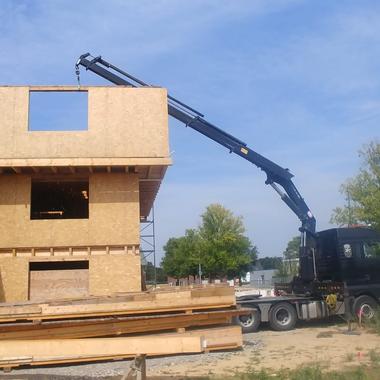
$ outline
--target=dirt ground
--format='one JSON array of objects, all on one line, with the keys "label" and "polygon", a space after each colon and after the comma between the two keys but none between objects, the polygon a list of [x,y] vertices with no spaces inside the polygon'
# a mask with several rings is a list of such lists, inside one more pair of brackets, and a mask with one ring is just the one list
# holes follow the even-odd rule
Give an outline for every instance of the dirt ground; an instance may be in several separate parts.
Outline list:
[{"label": "dirt ground", "polygon": [[[275,372],[283,368],[293,369],[302,365],[317,364],[330,369],[340,369],[351,366],[368,363],[374,360],[380,361],[380,336],[355,326],[354,334],[347,334],[347,325],[340,323],[319,324],[311,323],[305,323],[296,329],[288,332],[274,332],[264,326],[258,333],[244,334],[244,345],[243,350],[223,352],[214,352],[195,355],[187,355],[147,359],[148,375],[168,379],[180,379],[184,377],[215,376],[222,378],[226,375],[253,369],[257,370],[266,369]],[[15,369],[9,374],[0,374],[0,378],[34,379],[83,378],[99,378],[116,379],[127,373],[131,360],[115,361],[116,362],[84,364],[72,366],[63,366]]]},{"label": "dirt ground", "polygon": [[173,362],[168,365],[150,368],[150,375],[184,375],[191,376],[232,374],[252,369],[258,370],[265,369],[275,372],[283,368],[293,369],[302,365],[314,364],[318,363],[322,367],[332,369],[341,369],[345,367],[368,363],[374,360],[380,360],[380,336],[355,327],[353,334],[347,334],[348,330],[347,326],[343,324],[336,324],[318,325],[310,323],[291,331],[285,332],[277,332],[265,329],[253,334],[245,334],[244,339],[244,347],[241,351],[220,356],[215,355],[213,359],[204,360],[201,355],[194,356],[191,361]]}]

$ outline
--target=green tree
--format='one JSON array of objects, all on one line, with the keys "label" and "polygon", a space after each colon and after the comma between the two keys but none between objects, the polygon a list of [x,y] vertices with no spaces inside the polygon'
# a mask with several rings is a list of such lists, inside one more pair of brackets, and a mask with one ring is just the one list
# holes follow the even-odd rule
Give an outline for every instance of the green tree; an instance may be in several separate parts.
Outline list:
[{"label": "green tree", "polygon": [[288,277],[295,276],[298,272],[298,264],[299,252],[300,240],[301,242],[300,236],[295,236],[287,243],[287,247],[283,253],[283,259],[281,265],[277,269],[276,276],[281,277]]},{"label": "green tree", "polygon": [[245,230],[241,217],[234,216],[232,212],[218,204],[211,204],[201,216],[202,222],[198,229],[193,229],[187,230],[185,236],[169,239],[164,248],[165,255],[162,261],[161,265],[166,274],[178,279],[192,275],[197,275],[199,270],[200,264],[204,275],[210,278],[221,278],[226,276],[230,278],[241,276],[251,269],[257,257],[257,249],[244,234]]},{"label": "green tree", "polygon": [[237,276],[241,276],[251,269],[253,264],[257,257],[257,249],[253,246],[248,238],[244,236],[245,230],[242,219],[243,218],[234,216],[232,212],[219,204],[211,204],[201,216],[202,222],[199,228],[202,267],[204,274],[211,278],[220,278],[226,276],[230,278]]},{"label": "green tree", "polygon": [[265,258],[261,258],[257,259],[255,266],[256,269],[259,270],[264,270],[277,269],[281,266],[282,262],[282,258],[280,257],[263,257]]},{"label": "green tree", "polygon": [[158,283],[165,283],[166,281],[166,276],[163,269],[161,267],[157,267],[155,268],[153,263],[149,261],[147,263],[143,265],[143,269],[145,273],[145,280],[147,284],[155,283],[154,282],[155,279]]},{"label": "green tree", "polygon": [[345,195],[347,199],[347,204],[343,207],[339,207],[335,208],[330,221],[341,226],[362,223],[370,225],[375,229],[380,230],[380,142],[374,141],[364,147],[358,154],[362,159],[362,164],[358,174],[354,178],[348,179],[346,183],[341,186],[341,193]]},{"label": "green tree", "polygon": [[300,236],[295,236],[297,237],[293,237],[287,244],[287,246],[284,252],[283,251],[283,256],[284,258],[289,260],[294,259],[298,259],[299,255],[299,249],[301,241]]},{"label": "green tree", "polygon": [[166,274],[177,279],[187,277],[190,275],[195,275],[198,273],[199,257],[200,257],[199,250],[199,235],[197,231],[193,229],[186,230],[185,236],[177,238],[170,238],[163,248],[165,255],[161,263],[162,268]]}]

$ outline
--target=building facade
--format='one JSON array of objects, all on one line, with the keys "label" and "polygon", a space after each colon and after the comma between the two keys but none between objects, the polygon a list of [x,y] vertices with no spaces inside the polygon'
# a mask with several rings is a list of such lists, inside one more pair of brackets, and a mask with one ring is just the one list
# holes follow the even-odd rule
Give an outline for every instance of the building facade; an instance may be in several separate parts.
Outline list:
[{"label": "building facade", "polygon": [[[117,292],[141,291],[140,221],[147,218],[170,160],[168,138],[167,95],[165,89],[155,88],[104,87],[84,87],[80,88],[64,86],[46,87],[0,87],[0,132],[2,141],[0,152],[0,302],[11,302],[107,295]],[[84,129],[77,129],[71,108],[61,104],[46,103],[46,107],[39,108],[37,114],[33,109],[33,99],[41,94],[52,95],[57,93],[70,97],[80,94],[86,98],[86,124]],[[53,106],[57,108],[60,120],[46,120],[45,114],[50,114]],[[43,130],[38,126],[44,124]]]}]

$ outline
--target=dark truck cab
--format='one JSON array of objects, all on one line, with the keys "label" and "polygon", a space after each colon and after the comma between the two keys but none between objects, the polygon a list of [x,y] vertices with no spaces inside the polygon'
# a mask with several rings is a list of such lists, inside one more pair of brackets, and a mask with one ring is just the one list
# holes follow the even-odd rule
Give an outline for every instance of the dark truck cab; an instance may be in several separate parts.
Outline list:
[{"label": "dark truck cab", "polygon": [[370,228],[362,227],[355,228],[335,228],[322,231],[316,234],[311,258],[314,278],[310,281],[305,281],[301,273],[288,284],[275,284],[275,291],[278,297],[254,297],[249,296],[237,297],[238,304],[252,308],[252,314],[247,316],[241,316],[239,322],[246,332],[256,331],[261,321],[270,323],[271,327],[277,330],[288,330],[294,327],[298,319],[306,320],[311,319],[325,318],[332,315],[341,315],[349,313],[361,319],[371,319],[380,304],[380,234]]}]

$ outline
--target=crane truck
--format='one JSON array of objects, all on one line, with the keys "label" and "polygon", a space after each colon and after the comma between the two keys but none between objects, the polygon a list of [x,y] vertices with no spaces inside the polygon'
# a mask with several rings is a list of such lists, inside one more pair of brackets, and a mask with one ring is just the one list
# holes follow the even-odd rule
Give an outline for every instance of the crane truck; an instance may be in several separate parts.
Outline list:
[{"label": "crane truck", "polygon": [[[348,319],[357,316],[362,319],[372,319],[380,301],[380,233],[367,227],[353,228],[334,228],[318,232],[316,230],[316,220],[303,198],[292,181],[293,176],[291,172],[254,151],[244,142],[207,121],[200,112],[173,97],[168,94],[168,113],[179,121],[228,149],[230,153],[234,153],[261,169],[266,175],[266,184],[272,187],[286,205],[290,208],[300,221],[301,244],[299,250],[299,272],[290,283],[277,286],[276,290],[277,296],[269,297],[245,296],[237,297],[237,303],[250,310],[249,314],[240,316],[238,320],[244,332],[256,331],[261,322],[268,322],[272,328],[279,331],[290,330],[296,325],[297,320],[305,320],[326,318],[332,315],[345,315]],[[80,65],[116,85],[138,87],[150,87],[146,83],[106,61],[100,56],[94,57],[89,52],[80,56],[75,65],[79,85]]]}]

